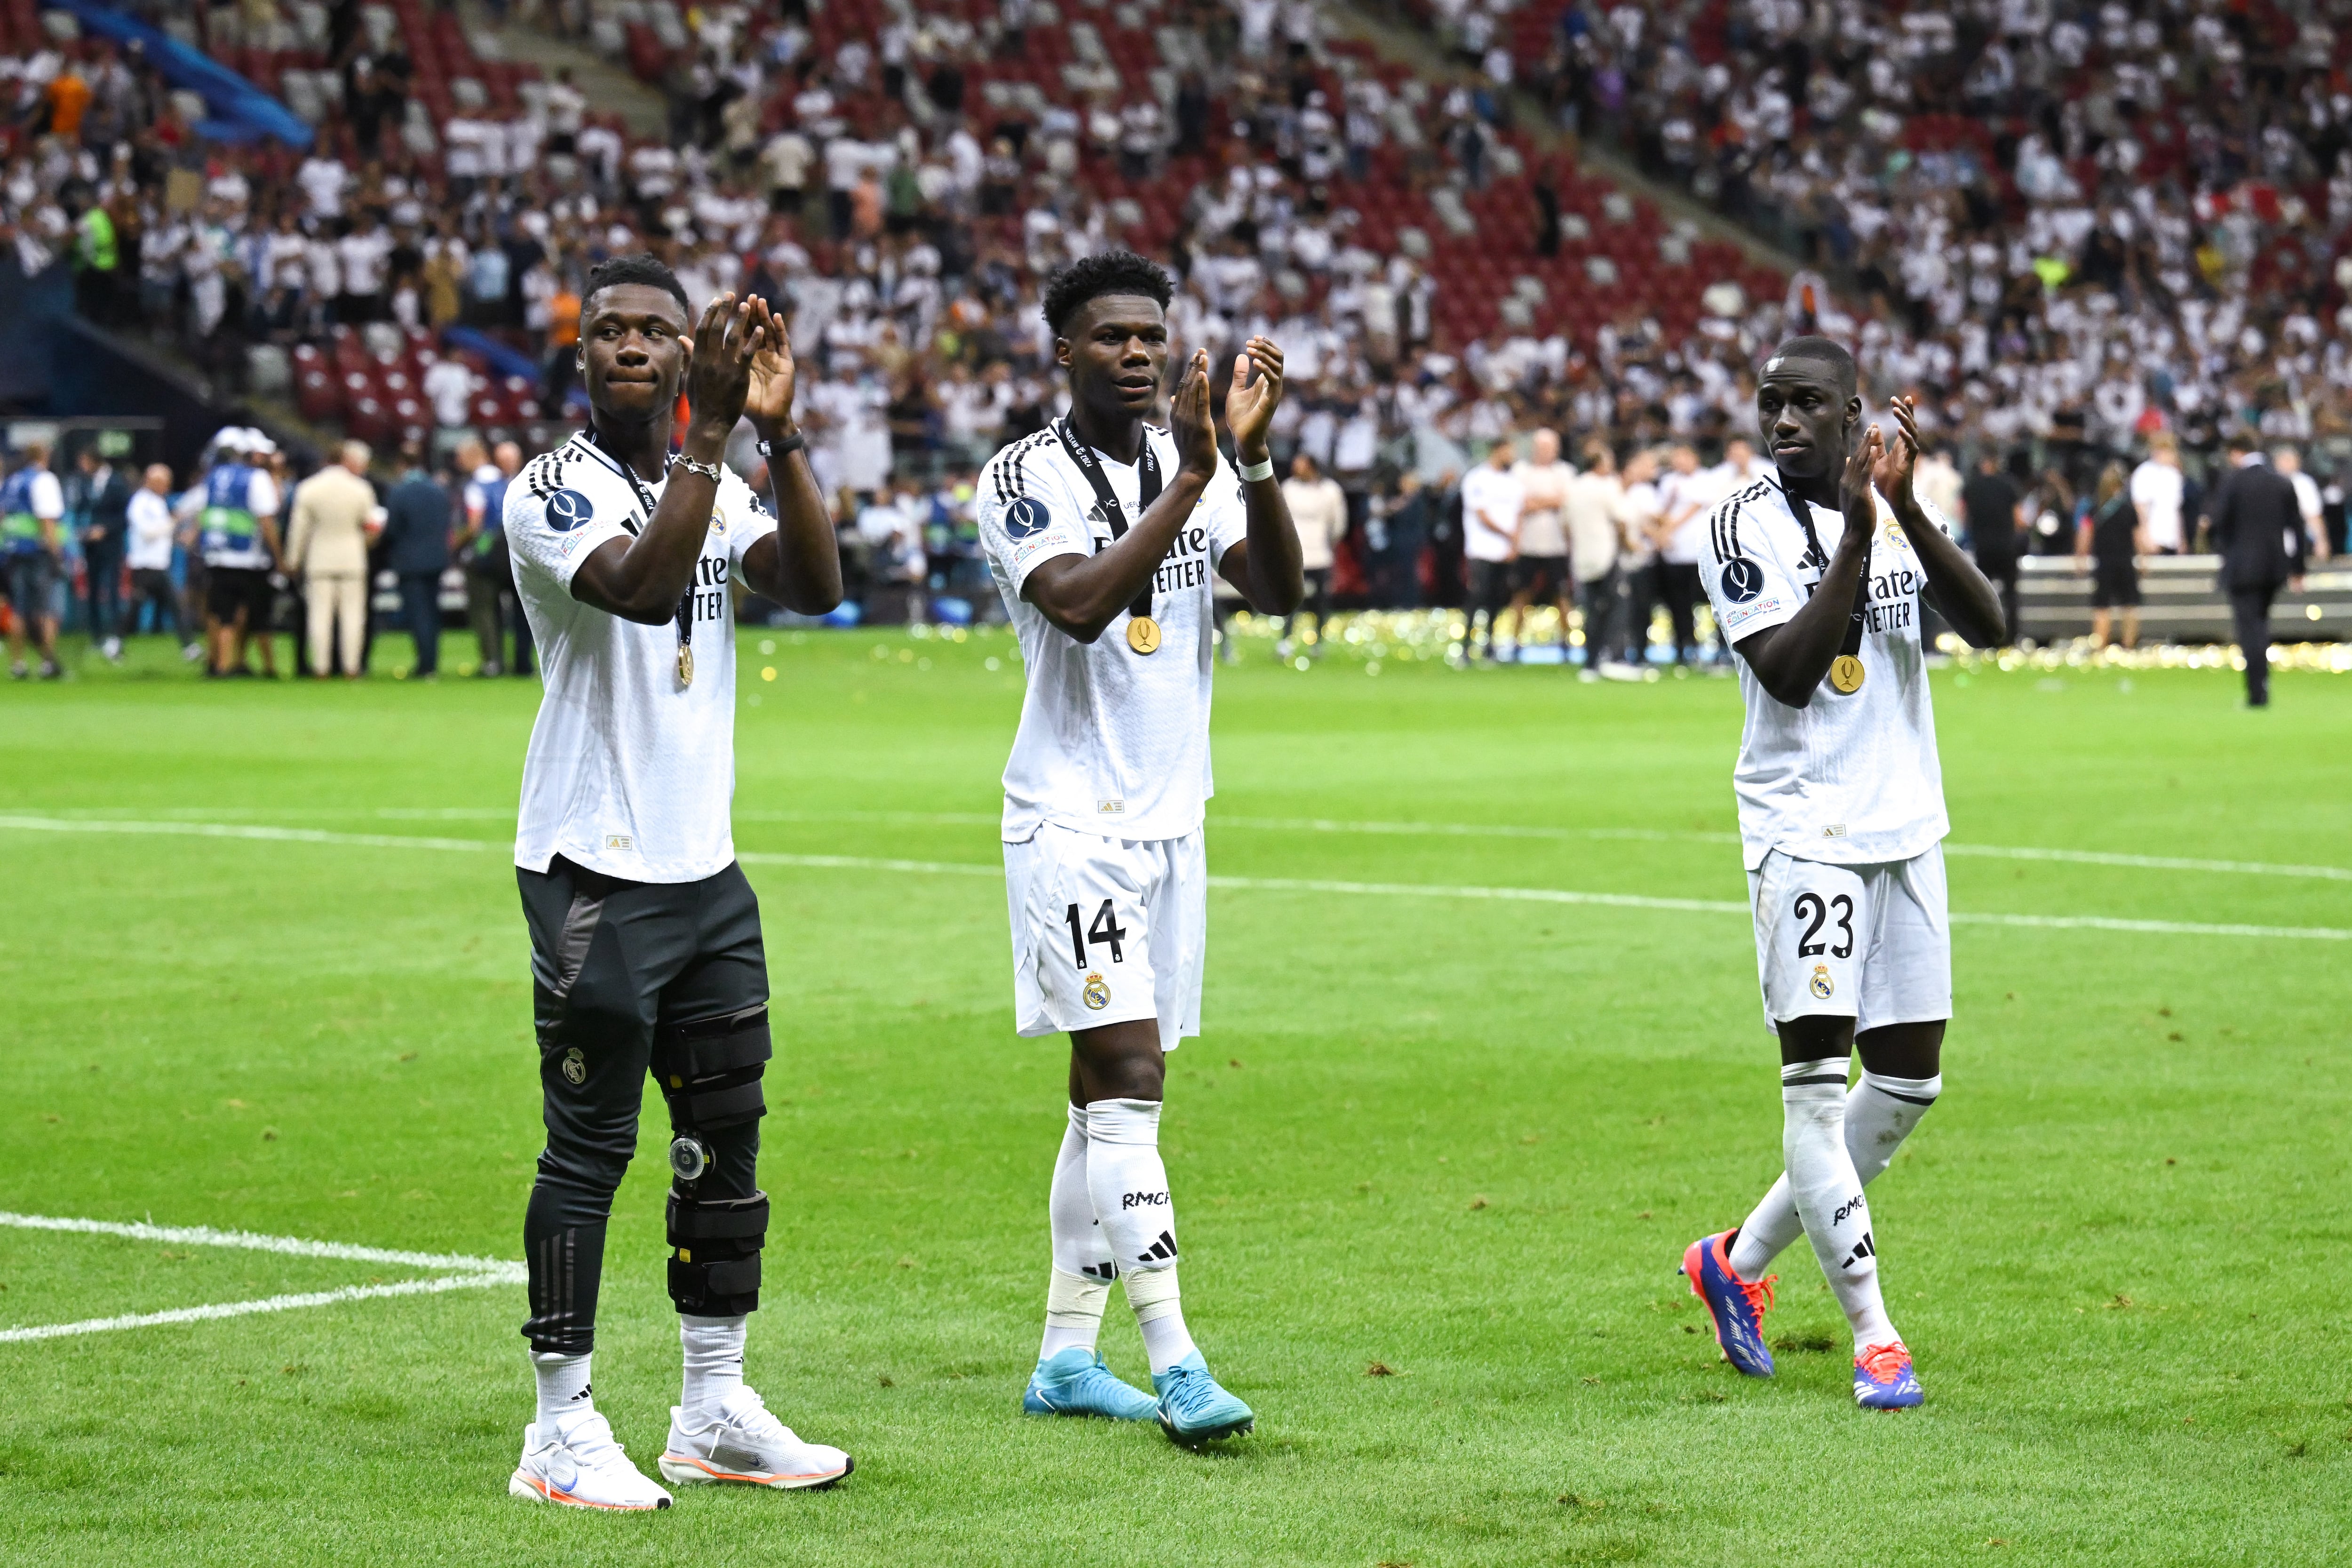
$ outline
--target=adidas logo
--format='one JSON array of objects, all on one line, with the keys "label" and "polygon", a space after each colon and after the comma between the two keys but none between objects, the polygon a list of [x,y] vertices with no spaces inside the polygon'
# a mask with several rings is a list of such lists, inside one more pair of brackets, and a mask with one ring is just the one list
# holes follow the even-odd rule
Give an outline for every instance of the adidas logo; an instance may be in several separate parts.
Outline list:
[{"label": "adidas logo", "polygon": [[592,1399],[593,1390],[593,1384],[583,1384],[583,1388],[567,1403],[579,1403],[587,1402]]},{"label": "adidas logo", "polygon": [[1080,1271],[1082,1275],[1108,1283],[1117,1280],[1118,1271],[1116,1261],[1108,1261],[1100,1264],[1083,1265]]},{"label": "adidas logo", "polygon": [[1853,1251],[1842,1262],[1841,1268],[1852,1268],[1864,1259],[1874,1258],[1875,1254],[1874,1246],[1871,1235],[1867,1231]]},{"label": "adidas logo", "polygon": [[1141,1256],[1139,1261],[1150,1263],[1172,1263],[1177,1258],[1177,1248],[1175,1241],[1171,1232],[1163,1230],[1153,1243]]},{"label": "adidas logo", "polygon": [[1170,1195],[1166,1191],[1155,1192],[1133,1192],[1123,1194],[1122,1210],[1130,1210],[1139,1205],[1167,1206],[1170,1203]]}]

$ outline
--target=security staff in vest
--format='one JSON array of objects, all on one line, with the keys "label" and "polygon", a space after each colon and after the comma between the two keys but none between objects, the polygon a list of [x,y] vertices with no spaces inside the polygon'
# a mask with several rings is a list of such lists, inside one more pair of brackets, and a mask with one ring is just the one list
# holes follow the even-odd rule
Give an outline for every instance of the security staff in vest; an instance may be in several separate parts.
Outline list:
[{"label": "security staff in vest", "polygon": [[[524,1225],[538,1407],[509,1490],[531,1500],[595,1508],[666,1508],[669,1495],[625,1458],[590,1397],[589,1365],[610,1204],[636,1146],[639,1105],[649,1068],[667,1101],[670,1125],[667,1285],[681,1321],[685,1381],[658,1468],[670,1485],[713,1482],[788,1489],[827,1486],[849,1471],[846,1453],[797,1438],[742,1381],[747,1314],[757,1309],[770,1203],[756,1175],[764,1063],[772,1052],[760,909],[732,848],[735,583],[794,612],[824,614],[843,594],[835,533],[792,412],[795,369],[783,323],[761,299],[720,295],[695,321],[671,269],[642,253],[600,263],[585,283],[579,362],[592,408],[588,428],[526,466],[508,487],[502,517],[518,593],[539,647],[545,691],[524,763],[516,862],[530,936],[546,1140]],[[719,460],[731,431],[748,415],[772,479],[766,502]],[[691,412],[674,430],[682,381]]]}]

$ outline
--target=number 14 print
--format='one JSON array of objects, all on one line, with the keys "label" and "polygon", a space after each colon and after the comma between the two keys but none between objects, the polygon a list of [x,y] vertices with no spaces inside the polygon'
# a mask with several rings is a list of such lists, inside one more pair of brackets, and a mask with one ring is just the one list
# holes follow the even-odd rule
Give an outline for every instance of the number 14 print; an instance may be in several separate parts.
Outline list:
[{"label": "number 14 print", "polygon": [[1088,968],[1087,945],[1089,942],[1108,947],[1112,963],[1123,962],[1123,945],[1128,931],[1117,923],[1112,900],[1105,898],[1090,926],[1082,927],[1080,908],[1076,902],[1066,906],[1066,918],[1072,937],[1075,964],[1081,970]]}]

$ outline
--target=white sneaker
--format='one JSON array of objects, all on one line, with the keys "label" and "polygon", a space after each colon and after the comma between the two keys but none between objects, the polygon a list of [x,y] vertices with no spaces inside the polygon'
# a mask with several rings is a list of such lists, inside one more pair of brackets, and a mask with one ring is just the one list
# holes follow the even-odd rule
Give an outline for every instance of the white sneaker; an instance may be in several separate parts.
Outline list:
[{"label": "white sneaker", "polygon": [[509,1495],[531,1500],[590,1509],[633,1510],[667,1509],[673,1501],[668,1492],[644,1476],[629,1460],[603,1415],[590,1410],[544,1426],[535,1424],[526,1426],[522,1457],[509,1481]]},{"label": "white sneaker", "polygon": [[823,1489],[838,1481],[853,1471],[855,1460],[840,1448],[803,1441],[766,1410],[758,1394],[746,1386],[730,1394],[720,1413],[698,1415],[698,1429],[688,1430],[686,1412],[673,1406],[672,1423],[658,1469],[671,1484],[730,1483],[784,1489]]},{"label": "white sneaker", "polygon": [[121,643],[119,637],[108,637],[101,645],[101,654],[109,662],[117,663],[121,662]]}]

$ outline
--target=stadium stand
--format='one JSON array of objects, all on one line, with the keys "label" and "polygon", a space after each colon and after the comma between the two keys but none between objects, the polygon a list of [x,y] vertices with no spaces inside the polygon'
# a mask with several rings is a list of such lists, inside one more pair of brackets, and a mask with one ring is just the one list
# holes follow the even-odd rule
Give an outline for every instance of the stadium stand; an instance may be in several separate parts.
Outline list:
[{"label": "stadium stand", "polygon": [[[1276,436],[1339,477],[1360,523],[1402,505],[1402,470],[1444,486],[1492,441],[1542,423],[1626,450],[1681,439],[1712,449],[1747,421],[1757,353],[1786,331],[1818,327],[1854,342],[1875,391],[1916,390],[1931,436],[2011,452],[2037,507],[2059,520],[2032,548],[2063,555],[2101,467],[2159,425],[2178,429],[2194,468],[2234,420],[2323,450],[2347,436],[2339,268],[2352,188],[2338,162],[2335,34],[2263,3],[2229,13],[2111,5],[2082,14],[2029,0],[1959,6],[1948,28],[1884,4],[1484,5],[1392,0],[1433,46],[1410,61],[1339,26],[1339,11],[1299,1],[835,0],[818,7],[582,0],[535,13],[633,72],[667,128],[655,137],[431,0],[126,7],[279,95],[315,132],[312,144],[213,139],[205,105],[34,0],[0,0],[0,89],[16,96],[0,214],[21,268],[75,265],[86,313],[173,342],[229,385],[289,397],[305,418],[378,442],[510,433],[544,446],[565,417],[578,278],[603,254],[650,245],[671,260],[697,300],[731,287],[791,297],[819,469],[857,517],[892,483],[951,477],[1051,412],[1035,300],[1042,274],[1076,254],[1123,243],[1176,262],[1178,337],[1220,353],[1257,330],[1286,343],[1295,384]],[[1776,268],[1582,163],[1542,119],[1622,146],[1644,172],[1798,250]],[[1336,586],[1348,602],[1386,592],[1361,529],[1343,545]],[[1458,591],[1442,514],[1421,586],[1443,604]],[[2236,82],[2245,114],[2219,128],[2209,107]],[[96,227],[112,234],[113,268],[98,266]]]}]

